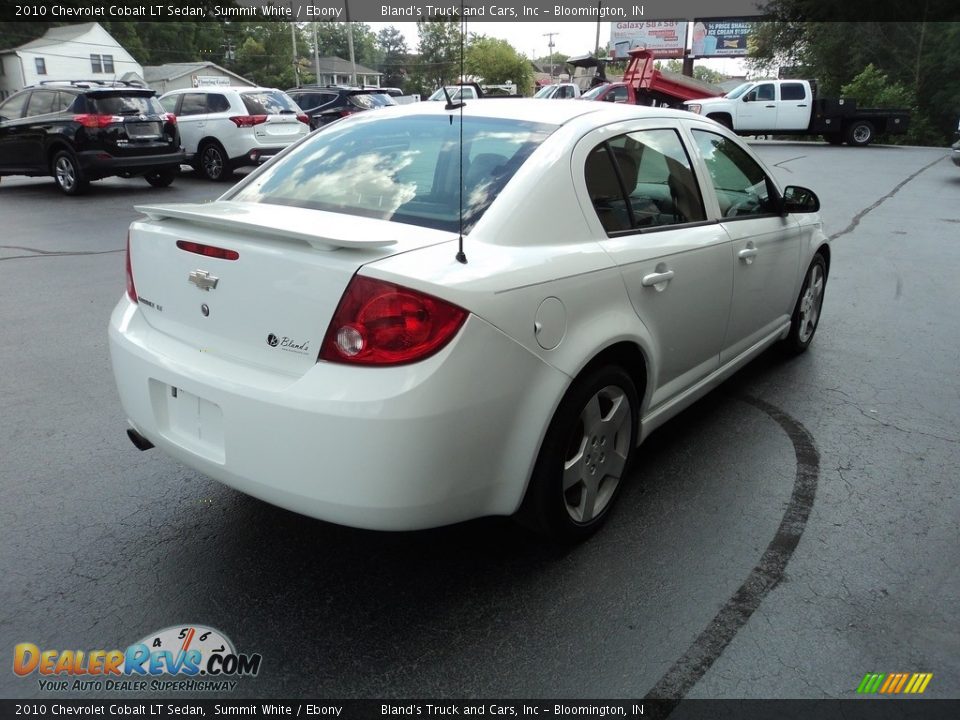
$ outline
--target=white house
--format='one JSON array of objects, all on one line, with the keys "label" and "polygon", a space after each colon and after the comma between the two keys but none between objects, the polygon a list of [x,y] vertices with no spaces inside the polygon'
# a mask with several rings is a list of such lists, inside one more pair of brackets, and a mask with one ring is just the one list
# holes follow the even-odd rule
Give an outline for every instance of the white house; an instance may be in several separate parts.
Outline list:
[{"label": "white house", "polygon": [[143,66],[143,76],[148,86],[157,91],[158,95],[176,89],[215,85],[256,87],[255,83],[212,62],[205,61],[189,63],[172,63],[156,66]]},{"label": "white house", "polygon": [[[321,86],[330,85],[350,85],[353,72],[353,64],[336,56],[319,57],[319,75],[316,84]],[[383,73],[358,64],[355,67],[357,85],[363,86],[367,85],[379,87]],[[312,63],[309,69],[313,69]]]},{"label": "white house", "polygon": [[49,28],[43,37],[15,48],[0,51],[0,97],[5,97],[24,87],[54,80],[107,80],[122,79],[143,81],[143,68],[98,22]]}]

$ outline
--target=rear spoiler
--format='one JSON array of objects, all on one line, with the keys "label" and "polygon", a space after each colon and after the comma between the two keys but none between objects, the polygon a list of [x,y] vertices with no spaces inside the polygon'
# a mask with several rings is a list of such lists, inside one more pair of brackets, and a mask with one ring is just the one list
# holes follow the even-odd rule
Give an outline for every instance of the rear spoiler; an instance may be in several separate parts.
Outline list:
[{"label": "rear spoiler", "polygon": [[[237,231],[253,232],[269,236],[277,236],[306,243],[317,249],[326,250],[333,248],[363,249],[396,245],[396,240],[379,238],[367,232],[363,218],[350,218],[349,231],[344,227],[331,228],[332,222],[324,222],[326,213],[317,210],[259,203],[245,203],[226,201],[217,201],[212,203],[194,204],[147,205],[134,206],[136,210],[153,220],[173,219],[184,220],[197,224]],[[306,228],[318,228],[314,233]]]}]

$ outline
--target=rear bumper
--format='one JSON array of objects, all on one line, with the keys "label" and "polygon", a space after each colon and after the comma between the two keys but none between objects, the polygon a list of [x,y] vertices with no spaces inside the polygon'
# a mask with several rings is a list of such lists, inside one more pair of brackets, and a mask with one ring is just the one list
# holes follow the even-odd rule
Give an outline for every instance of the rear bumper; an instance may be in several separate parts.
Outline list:
[{"label": "rear bumper", "polygon": [[110,175],[120,172],[138,174],[155,171],[167,167],[178,167],[186,161],[183,149],[173,153],[142,155],[123,157],[115,156],[101,150],[82,151],[78,153],[78,161],[82,169],[89,175]]},{"label": "rear bumper", "polygon": [[396,368],[356,368],[320,362],[301,377],[282,375],[199,351],[152,329],[137,306],[123,298],[113,313],[109,329],[111,358],[122,404],[131,425],[149,441],[179,461],[247,494],[302,514],[345,525],[380,530],[409,530],[439,526],[483,516],[512,514],[519,506],[545,430],[568,379],[481,319],[472,315],[451,344],[426,361]]},{"label": "rear bumper", "polygon": [[234,167],[238,167],[262,164],[285,149],[288,145],[274,147],[257,147],[251,148],[240,155],[230,158],[230,162]]}]

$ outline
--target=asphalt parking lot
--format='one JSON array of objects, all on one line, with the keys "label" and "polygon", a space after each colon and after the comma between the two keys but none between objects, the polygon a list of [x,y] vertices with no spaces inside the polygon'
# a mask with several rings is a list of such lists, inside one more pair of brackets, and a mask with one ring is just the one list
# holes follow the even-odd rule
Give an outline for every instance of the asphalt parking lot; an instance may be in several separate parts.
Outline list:
[{"label": "asphalt parking lot", "polygon": [[[263,654],[261,673],[243,680],[230,697],[512,697],[641,698],[647,696],[796,698],[851,697],[866,672],[928,672],[934,675],[924,697],[960,698],[960,482],[960,174],[943,149],[758,142],[754,146],[785,183],[811,186],[821,197],[826,232],[837,238],[819,333],[809,353],[787,362],[770,353],[649,438],[609,525],[585,545],[563,552],[546,547],[502,519],[489,519],[428,532],[389,534],[340,528],[266,505],[193,472],[155,451],[140,453],[128,442],[107,352],[106,319],[124,288],[124,238],[137,203],[209,200],[226,189],[188,175],[161,191],[140,180],[105,179],[84,198],[62,198],[48,179],[4,179],[0,184],[0,611],[0,657],[22,641],[49,648],[122,648],[163,627],[192,622],[219,628],[244,652]],[[0,697],[80,697],[40,690],[36,677],[21,678],[0,670]]]}]

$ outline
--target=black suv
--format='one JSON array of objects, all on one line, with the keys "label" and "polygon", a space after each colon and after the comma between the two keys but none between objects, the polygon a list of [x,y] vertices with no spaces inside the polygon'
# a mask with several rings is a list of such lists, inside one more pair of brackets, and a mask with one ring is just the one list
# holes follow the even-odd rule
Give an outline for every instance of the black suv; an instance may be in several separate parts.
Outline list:
[{"label": "black suv", "polygon": [[88,81],[48,82],[19,91],[0,104],[0,175],[53,176],[58,188],[68,196],[83,193],[90,181],[110,176],[130,177],[141,175],[154,187],[165,187],[172,183],[185,159],[175,117],[163,109],[152,90],[123,83]]},{"label": "black suv", "polygon": [[287,90],[286,92],[310,119],[310,128],[315,129],[341,118],[358,112],[397,104],[385,90],[380,88],[358,88],[334,86],[304,86]]}]

